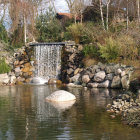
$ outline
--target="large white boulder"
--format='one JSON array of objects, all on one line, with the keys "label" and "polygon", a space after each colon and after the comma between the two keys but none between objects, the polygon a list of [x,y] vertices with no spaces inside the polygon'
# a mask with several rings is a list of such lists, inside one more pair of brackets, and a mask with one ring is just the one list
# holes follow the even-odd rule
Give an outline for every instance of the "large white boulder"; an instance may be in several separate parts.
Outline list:
[{"label": "large white boulder", "polygon": [[40,77],[34,77],[31,82],[31,83],[36,84],[46,84],[48,81]]},{"label": "large white boulder", "polygon": [[56,91],[51,94],[47,97],[46,96],[46,100],[59,102],[63,102],[67,101],[76,100],[76,97],[72,94],[69,92],[62,90],[58,90],[60,91]]},{"label": "large white boulder", "polygon": [[103,80],[104,80],[106,75],[104,71],[99,71],[101,72],[96,73],[94,77],[94,81],[97,82],[103,82]]},{"label": "large white boulder", "polygon": [[67,101],[63,102],[51,102],[53,101],[49,102],[48,103],[50,104],[59,111],[64,111],[71,108],[74,104],[76,101],[77,100],[72,100],[70,101],[69,101],[65,102]]},{"label": "large white boulder", "polygon": [[6,73],[4,74],[0,74],[0,83],[7,84],[8,84],[10,79],[9,78],[8,74]]}]

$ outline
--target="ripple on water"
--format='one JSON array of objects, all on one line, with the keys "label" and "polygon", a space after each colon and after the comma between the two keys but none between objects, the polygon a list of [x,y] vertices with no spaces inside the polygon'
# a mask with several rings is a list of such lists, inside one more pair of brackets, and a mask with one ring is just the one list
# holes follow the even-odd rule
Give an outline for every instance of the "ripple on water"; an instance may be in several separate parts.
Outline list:
[{"label": "ripple on water", "polygon": [[75,95],[77,99],[75,103],[69,108],[64,108],[59,105],[46,102],[45,99],[48,95],[58,89],[57,87],[49,86],[41,86],[27,85],[25,86],[5,87],[1,87],[0,94],[0,140],[8,139],[9,140],[35,140],[33,139],[42,140],[63,140],[67,140],[71,139],[74,140],[109,140],[139,140],[140,136],[140,130],[135,128],[130,127],[122,124],[119,117],[112,119],[108,113],[105,110],[106,105],[111,102],[110,95],[114,96],[119,91],[111,91],[100,89],[89,90],[85,91],[80,88],[64,88]]}]

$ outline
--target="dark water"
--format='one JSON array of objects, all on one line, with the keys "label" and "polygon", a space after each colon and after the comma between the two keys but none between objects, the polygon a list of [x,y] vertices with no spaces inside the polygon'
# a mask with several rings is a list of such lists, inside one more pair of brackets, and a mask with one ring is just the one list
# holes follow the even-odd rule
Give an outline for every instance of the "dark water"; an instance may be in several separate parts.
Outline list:
[{"label": "dark water", "polygon": [[57,87],[47,86],[31,86],[25,85],[27,86],[4,87],[0,87],[0,140],[140,140],[140,130],[122,124],[119,118],[111,119],[110,114],[106,113],[105,108],[106,104],[110,102],[110,95],[114,95],[116,91],[109,92],[108,90],[98,90],[86,91],[77,88],[73,89],[72,88],[66,89],[76,95],[77,99],[76,103],[72,102],[68,104],[50,104],[45,101],[45,97],[54,91],[58,89]]}]

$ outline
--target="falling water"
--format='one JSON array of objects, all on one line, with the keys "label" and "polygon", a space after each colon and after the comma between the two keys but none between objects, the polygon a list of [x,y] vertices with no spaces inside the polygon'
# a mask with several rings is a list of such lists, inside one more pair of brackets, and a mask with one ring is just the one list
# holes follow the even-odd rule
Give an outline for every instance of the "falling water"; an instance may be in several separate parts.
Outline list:
[{"label": "falling water", "polygon": [[49,79],[53,78],[58,79],[59,73],[60,75],[61,65],[61,53],[62,45],[58,45],[57,43],[56,45],[50,44],[49,45],[45,44],[41,45],[43,44],[35,46],[35,55],[37,63],[35,72],[35,76],[38,77],[42,78],[48,81]]}]

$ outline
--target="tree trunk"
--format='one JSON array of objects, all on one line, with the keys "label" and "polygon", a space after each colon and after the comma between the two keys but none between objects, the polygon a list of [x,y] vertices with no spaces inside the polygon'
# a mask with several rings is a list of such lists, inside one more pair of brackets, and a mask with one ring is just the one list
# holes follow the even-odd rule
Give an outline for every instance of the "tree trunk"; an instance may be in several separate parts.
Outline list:
[{"label": "tree trunk", "polygon": [[27,40],[27,32],[26,21],[26,17],[24,15],[24,42],[26,46]]},{"label": "tree trunk", "polygon": [[110,0],[107,0],[107,8],[106,21],[106,28],[108,31],[108,21],[109,9]]},{"label": "tree trunk", "polygon": [[74,16],[74,21],[76,25],[76,19],[77,17],[75,13]]},{"label": "tree trunk", "polygon": [[81,25],[83,22],[83,14],[81,12]]},{"label": "tree trunk", "polygon": [[138,23],[140,23],[140,0],[137,0],[137,4],[138,8],[137,6],[138,10],[137,8],[138,19]]},{"label": "tree trunk", "polygon": [[127,6],[126,10],[127,14],[126,12],[127,16],[127,29],[128,31],[129,19],[128,13],[129,15],[128,8],[128,0],[127,1]]},{"label": "tree trunk", "polygon": [[105,29],[104,21],[103,14],[103,10],[102,9],[103,5],[102,4],[102,0],[100,0],[100,11],[102,24],[104,31]]}]

